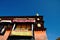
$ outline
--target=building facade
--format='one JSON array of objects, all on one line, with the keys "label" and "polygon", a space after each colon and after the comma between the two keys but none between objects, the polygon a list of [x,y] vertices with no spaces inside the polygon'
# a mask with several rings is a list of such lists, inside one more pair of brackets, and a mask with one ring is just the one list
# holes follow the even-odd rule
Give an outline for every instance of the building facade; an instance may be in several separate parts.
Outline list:
[{"label": "building facade", "polygon": [[47,40],[46,29],[45,27],[44,29],[44,23],[43,16],[37,16],[39,15],[35,16],[0,16],[0,40],[25,40],[23,39],[28,40]]}]

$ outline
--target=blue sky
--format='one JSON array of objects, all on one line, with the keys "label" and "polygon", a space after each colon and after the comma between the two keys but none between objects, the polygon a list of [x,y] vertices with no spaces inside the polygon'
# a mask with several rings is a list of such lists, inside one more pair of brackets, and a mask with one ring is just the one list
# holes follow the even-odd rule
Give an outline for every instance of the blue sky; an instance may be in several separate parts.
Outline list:
[{"label": "blue sky", "polygon": [[0,0],[0,16],[32,16],[36,14],[37,11],[40,15],[44,16],[45,26],[47,29],[46,31],[47,33],[48,40],[56,40],[56,38],[60,36],[60,0]]}]

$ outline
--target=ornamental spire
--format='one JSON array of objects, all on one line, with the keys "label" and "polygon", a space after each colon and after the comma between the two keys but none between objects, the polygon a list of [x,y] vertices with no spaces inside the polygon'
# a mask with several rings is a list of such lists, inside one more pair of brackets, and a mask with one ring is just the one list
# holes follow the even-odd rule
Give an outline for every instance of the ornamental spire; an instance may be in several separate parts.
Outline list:
[{"label": "ornamental spire", "polygon": [[36,16],[39,16],[38,12],[37,14],[36,12]]}]

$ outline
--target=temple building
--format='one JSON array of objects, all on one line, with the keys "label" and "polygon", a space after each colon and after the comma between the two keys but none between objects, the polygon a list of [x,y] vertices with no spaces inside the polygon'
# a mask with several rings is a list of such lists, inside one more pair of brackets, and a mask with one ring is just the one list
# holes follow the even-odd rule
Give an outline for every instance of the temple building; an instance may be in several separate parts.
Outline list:
[{"label": "temple building", "polygon": [[0,16],[0,40],[47,40],[46,29],[44,26],[44,23],[43,16],[41,16],[38,14],[34,15],[36,16]]}]

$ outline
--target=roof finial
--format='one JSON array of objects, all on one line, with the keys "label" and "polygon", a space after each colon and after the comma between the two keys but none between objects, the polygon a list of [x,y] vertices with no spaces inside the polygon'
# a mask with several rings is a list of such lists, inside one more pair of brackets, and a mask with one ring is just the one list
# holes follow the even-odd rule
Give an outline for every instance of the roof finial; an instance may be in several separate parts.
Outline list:
[{"label": "roof finial", "polygon": [[39,16],[38,12],[37,14],[36,12],[36,16]]}]

